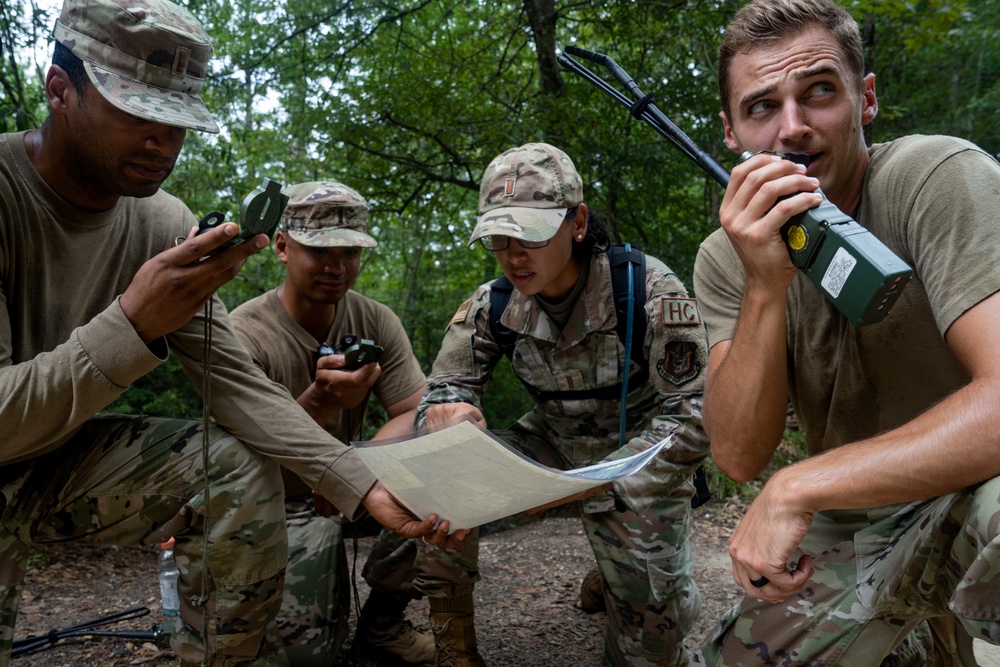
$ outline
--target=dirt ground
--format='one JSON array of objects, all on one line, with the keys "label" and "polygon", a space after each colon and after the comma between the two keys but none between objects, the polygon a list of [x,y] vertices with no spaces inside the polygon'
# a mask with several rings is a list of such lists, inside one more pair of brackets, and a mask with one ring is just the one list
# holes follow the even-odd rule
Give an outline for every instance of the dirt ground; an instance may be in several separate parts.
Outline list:
[{"label": "dirt ground", "polygon": [[[579,608],[579,583],[595,561],[577,518],[550,518],[482,537],[480,559],[483,580],[476,586],[478,635],[483,656],[491,667],[599,667],[605,614],[588,615]],[[66,545],[52,548],[35,560],[28,574],[15,639],[42,635],[136,608],[148,608],[149,615],[89,630],[149,632],[161,619],[155,563],[156,553],[154,549]],[[741,511],[734,503],[711,503],[696,510],[692,534],[697,580],[703,596],[702,609],[691,643],[701,640],[713,627],[716,619],[737,600],[737,591],[730,574],[726,543]],[[131,667],[174,667],[179,663],[169,650],[158,649],[149,639],[83,636],[60,640],[47,649],[15,656],[14,667]],[[389,667],[355,657],[349,644],[333,664],[348,667]],[[427,602],[422,600],[410,604],[408,616],[418,628],[427,629]],[[374,540],[359,539],[358,570]],[[357,578],[361,599],[368,595],[359,571]]]}]

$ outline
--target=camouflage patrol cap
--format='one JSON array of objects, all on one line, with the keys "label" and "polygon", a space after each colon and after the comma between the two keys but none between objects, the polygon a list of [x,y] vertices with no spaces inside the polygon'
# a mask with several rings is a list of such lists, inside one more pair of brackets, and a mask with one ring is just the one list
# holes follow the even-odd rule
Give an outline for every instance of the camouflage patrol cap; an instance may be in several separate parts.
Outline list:
[{"label": "camouflage patrol cap", "polygon": [[290,198],[282,215],[281,229],[297,242],[307,246],[320,247],[376,247],[377,241],[366,233],[366,222],[370,209],[364,197],[348,186],[333,182],[308,182],[289,186],[283,192]]},{"label": "camouflage patrol cap", "polygon": [[53,30],[54,38],[83,61],[89,80],[106,100],[119,109],[140,118],[167,125],[214,133],[220,129],[199,96],[212,52],[209,36],[201,25],[186,9],[166,0],[66,0]]},{"label": "camouflage patrol cap", "polygon": [[553,237],[560,227],[568,210],[583,202],[582,179],[567,154],[552,145],[544,143],[530,143],[508,150],[493,159],[484,172],[480,190],[478,223],[469,241],[470,246],[479,238],[490,235],[503,235],[530,241],[545,241]]}]

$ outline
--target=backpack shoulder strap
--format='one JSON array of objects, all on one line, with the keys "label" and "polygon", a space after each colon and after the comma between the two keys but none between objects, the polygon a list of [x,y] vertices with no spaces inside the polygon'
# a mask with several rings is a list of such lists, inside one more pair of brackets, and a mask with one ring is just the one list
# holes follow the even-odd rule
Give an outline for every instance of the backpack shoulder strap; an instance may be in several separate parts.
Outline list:
[{"label": "backpack shoulder strap", "polygon": [[[643,347],[647,326],[645,307],[645,254],[640,250],[633,248],[627,251],[623,245],[615,245],[608,248],[608,256],[611,267],[612,285],[617,317],[616,333],[623,346],[627,338],[627,312],[629,300],[628,263],[633,263],[633,301],[634,305],[631,358],[643,369],[630,379],[630,387],[642,386],[648,376],[648,366]],[[517,337],[517,333],[500,323],[500,319],[509,302],[514,288],[506,276],[502,276],[491,284],[489,325],[492,336],[508,359],[512,359]],[[525,383],[526,388],[537,400],[577,400],[591,397],[610,401],[621,393],[620,385],[599,390],[582,390],[551,392],[543,392]]]},{"label": "backpack shoulder strap", "polygon": [[512,284],[505,275],[492,282],[490,294],[490,302],[489,323],[491,334],[500,347],[503,353],[508,359],[512,358],[516,340],[516,332],[501,324],[500,319],[508,304],[514,288]]},{"label": "backpack shoulder strap", "polygon": [[624,245],[613,245],[608,248],[607,254],[611,268],[612,283],[617,319],[616,330],[620,341],[625,345],[627,336],[627,312],[629,299],[628,264],[633,264],[633,301],[634,305],[631,353],[632,360],[644,368],[648,366],[643,347],[647,326],[645,307],[646,296],[645,289],[645,253],[631,246],[627,251]]}]

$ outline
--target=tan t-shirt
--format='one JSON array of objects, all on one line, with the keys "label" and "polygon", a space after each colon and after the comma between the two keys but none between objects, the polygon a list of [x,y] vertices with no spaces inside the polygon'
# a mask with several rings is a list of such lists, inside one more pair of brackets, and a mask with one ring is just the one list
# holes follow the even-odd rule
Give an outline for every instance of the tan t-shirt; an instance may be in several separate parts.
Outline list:
[{"label": "tan t-shirt", "polygon": [[[916,270],[885,321],[856,328],[841,315],[800,271],[789,289],[786,306],[790,394],[811,454],[876,435],[906,423],[970,380],[943,338],[949,326],[966,310],[1000,289],[1000,246],[996,231],[1000,216],[1000,165],[980,148],[952,137],[915,135],[872,147],[857,220]],[[710,346],[733,337],[745,281],[744,269],[723,230],[718,230],[702,243],[695,265],[695,290],[709,333]]]},{"label": "tan t-shirt", "polygon": [[[186,235],[196,220],[182,202],[162,191],[148,198],[122,198],[112,210],[94,215],[71,206],[50,189],[34,169],[25,151],[23,133],[0,135],[0,397],[0,466],[36,456],[59,447],[86,421],[125,392],[130,384],[165,360],[164,349],[167,345],[200,388],[205,324],[202,310],[187,324],[166,337],[166,345],[145,346],[116,301],[145,261],[172,246],[176,237]],[[343,445],[317,426],[283,388],[270,380],[256,367],[236,337],[222,301],[214,299],[211,404],[215,420],[251,448],[291,468],[349,516],[355,516],[360,500],[376,481],[352,448]]]},{"label": "tan t-shirt", "polygon": [[[237,307],[231,315],[233,325],[252,358],[268,377],[287,388],[293,397],[299,397],[312,383],[316,349],[319,343],[290,316],[278,298],[274,289]],[[422,389],[426,381],[400,320],[388,307],[350,290],[337,305],[335,317],[325,341],[334,346],[346,332],[371,340],[385,349],[380,361],[382,373],[373,387],[373,394],[382,405],[388,407]],[[367,400],[355,408],[335,412],[323,428],[343,442],[348,442],[359,435],[367,408]],[[288,488],[289,496],[303,491],[299,488]]]}]

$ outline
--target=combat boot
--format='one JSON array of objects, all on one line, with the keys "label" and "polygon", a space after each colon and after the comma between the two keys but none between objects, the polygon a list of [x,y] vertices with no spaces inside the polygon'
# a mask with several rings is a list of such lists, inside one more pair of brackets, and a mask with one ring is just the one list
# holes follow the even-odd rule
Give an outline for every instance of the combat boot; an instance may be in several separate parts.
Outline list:
[{"label": "combat boot", "polygon": [[581,583],[580,596],[580,606],[583,611],[589,614],[606,611],[606,602],[603,589],[603,578],[599,569],[595,567],[587,573]]},{"label": "combat boot", "polygon": [[416,665],[434,664],[437,652],[434,639],[431,635],[420,632],[403,616],[408,599],[392,595],[384,595],[373,591],[362,609],[358,623],[357,636],[362,651],[375,657],[389,658],[393,661]]},{"label": "combat boot", "polygon": [[458,612],[432,612],[430,616],[437,652],[435,667],[486,667],[486,663],[478,652],[474,621],[474,614]]}]

